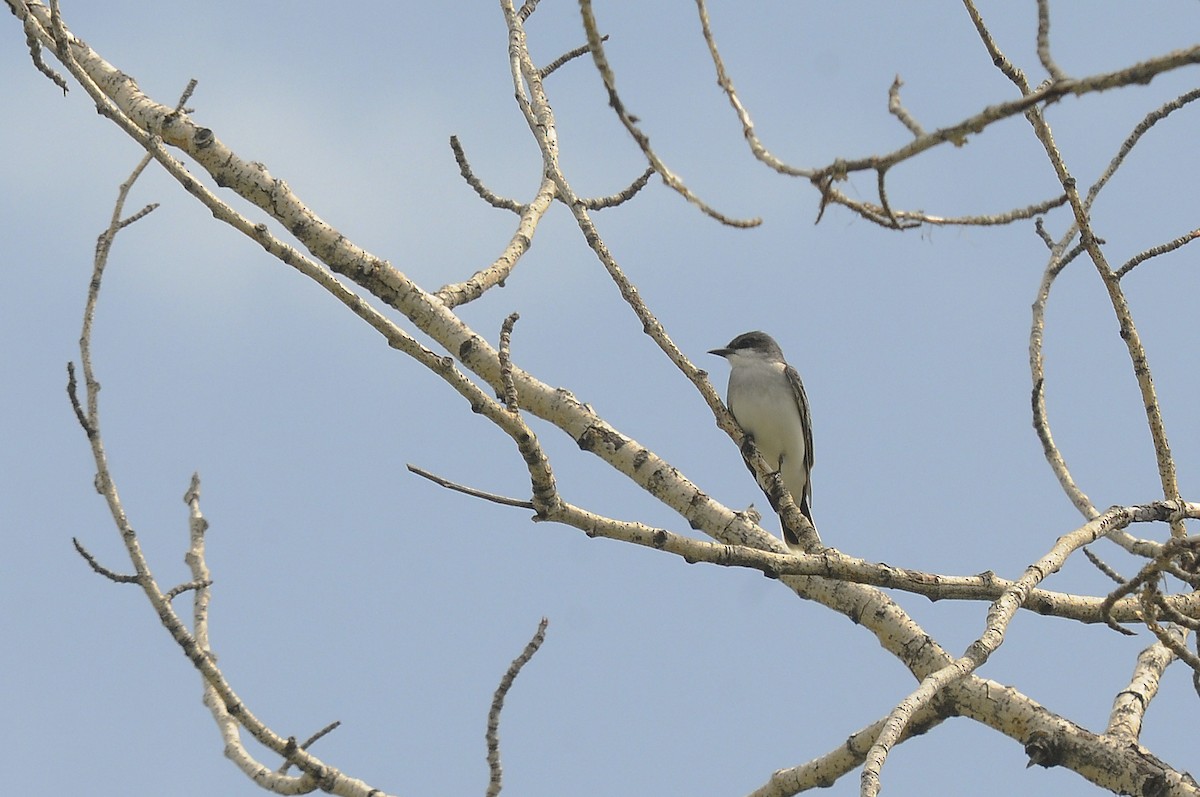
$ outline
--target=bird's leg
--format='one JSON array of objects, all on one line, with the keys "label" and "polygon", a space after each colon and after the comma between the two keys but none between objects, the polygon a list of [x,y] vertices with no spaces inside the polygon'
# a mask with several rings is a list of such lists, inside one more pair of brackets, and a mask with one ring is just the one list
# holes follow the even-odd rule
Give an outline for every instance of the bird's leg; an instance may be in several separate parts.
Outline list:
[{"label": "bird's leg", "polygon": [[[753,436],[749,433],[744,433],[740,451],[747,467],[757,482],[757,474],[752,464],[755,454],[761,453],[756,446]],[[770,472],[773,489],[764,490],[773,511],[779,513],[778,494],[782,476],[778,469]],[[767,465],[773,464],[768,461]]]},{"label": "bird's leg", "polygon": [[754,453],[758,450],[752,434],[747,432],[743,434],[743,438],[740,449],[743,458],[749,461],[753,459]]}]

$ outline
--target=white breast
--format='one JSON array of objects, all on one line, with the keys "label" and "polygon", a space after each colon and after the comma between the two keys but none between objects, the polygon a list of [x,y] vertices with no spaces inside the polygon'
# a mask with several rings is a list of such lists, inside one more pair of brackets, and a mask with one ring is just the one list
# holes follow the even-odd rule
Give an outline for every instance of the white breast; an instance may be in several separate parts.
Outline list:
[{"label": "white breast", "polygon": [[795,500],[799,502],[805,494],[807,475],[804,468],[805,445],[800,412],[782,364],[759,362],[734,362],[730,377],[728,405],[743,429],[752,435],[759,450],[772,468],[780,471],[785,484]]}]

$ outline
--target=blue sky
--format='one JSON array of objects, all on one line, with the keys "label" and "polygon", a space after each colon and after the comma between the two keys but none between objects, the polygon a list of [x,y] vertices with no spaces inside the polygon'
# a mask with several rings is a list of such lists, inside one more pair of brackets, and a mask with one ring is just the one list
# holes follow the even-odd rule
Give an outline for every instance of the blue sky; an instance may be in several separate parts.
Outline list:
[{"label": "blue sky", "polygon": [[[344,724],[314,752],[390,794],[479,794],[487,783],[483,731],[492,689],[544,615],[551,620],[546,644],[511,692],[501,726],[506,785],[513,793],[745,794],[782,768],[826,753],[909,694],[916,683],[865,631],[754,573],[697,565],[529,520],[528,513],[454,495],[407,473],[407,462],[486,490],[522,497],[528,482],[514,447],[435,377],[395,352],[321,291],[212,218],[172,182],[151,168],[129,202],[162,206],[116,240],[94,338],[105,436],[118,485],[161,584],[186,580],[186,486],[200,471],[215,583],[210,630],[222,668],[250,706],[279,732],[303,738],[336,718]],[[1081,521],[1046,466],[1029,417],[1028,322],[1047,254],[1030,221],[995,229],[880,230],[836,207],[816,226],[816,190],[756,164],[714,79],[691,3],[597,4],[622,97],[667,163],[709,202],[730,215],[763,217],[757,230],[722,228],[654,180],[633,202],[594,216],[607,244],[677,343],[725,386],[725,363],[703,353],[752,328],[771,331],[805,379],[815,426],[814,514],[826,542],[864,559],[935,572],[1015,576]],[[92,485],[93,464],[63,391],[76,346],[94,242],[139,151],[74,88],[66,98],[32,68],[14,17],[0,25],[0,93],[11,110],[0,130],[0,236],[5,241],[7,289],[1,293],[0,485],[3,712],[11,720],[6,781],[13,792],[255,794],[255,788],[224,759],[195,674],[137,591],[95,577],[70,547],[74,535],[112,569],[124,569],[120,542]],[[525,202],[537,188],[540,160],[512,96],[504,23],[497,4],[363,3],[346,10],[315,3],[63,4],[67,25],[160,102],[173,103],[190,77],[199,79],[192,115],[245,158],[262,161],[325,220],[429,289],[465,278],[503,251],[516,217],[481,203],[459,177],[447,139],[458,134],[478,175],[496,192]],[[1014,96],[955,4],[714,4],[711,18],[729,70],[768,148],[801,167],[896,148],[909,135],[886,111],[887,87],[901,74],[905,104],[928,130]],[[548,383],[565,387],[730,507],[767,504],[702,401],[642,332],[562,207],[552,208],[508,285],[461,309],[461,316],[494,342],[504,316],[518,310],[513,359]],[[1102,284],[1082,259],[1056,283],[1047,318],[1047,392],[1054,434],[1077,480],[1099,508],[1162,497],[1139,396]],[[982,674],[1010,685],[1096,732],[1149,638],[1023,614]],[[1022,118],[892,170],[891,203],[943,215],[1001,212],[1055,195],[1053,172]],[[1125,283],[1153,370],[1185,497],[1196,496],[1200,454],[1194,359],[1195,252],[1143,264]],[[1114,263],[1194,228],[1194,107],[1150,133],[1097,203],[1095,220]],[[883,771],[887,793],[1096,794],[1074,773],[1026,768],[1020,745],[964,719],[897,748]],[[1188,2],[1139,6],[1106,2],[1055,7],[1052,35],[1058,62],[1073,77],[1116,68],[1193,42],[1200,10]],[[612,115],[592,64],[583,58],[548,79],[565,171],[579,194],[613,194],[644,170],[643,157]],[[1090,185],[1143,114],[1195,85],[1194,67],[1137,88],[1063,100],[1047,112],[1069,168]],[[599,512],[686,532],[686,523],[546,424],[535,422],[566,499]],[[1148,716],[1143,742],[1177,768],[1196,770],[1190,673],[1173,666]],[[958,654],[983,630],[986,603],[954,604],[896,596],[945,647]],[[541,64],[584,42],[575,3],[545,0],[528,24],[530,47]],[[1038,83],[1033,4],[980,4],[1004,51]],[[1103,595],[1106,579],[1074,559],[1048,589]],[[1096,551],[1128,574],[1138,565],[1102,543]],[[871,199],[874,177],[855,175],[844,190]],[[1045,219],[1056,238],[1069,222],[1061,209]],[[830,793],[857,794],[856,773]]]}]

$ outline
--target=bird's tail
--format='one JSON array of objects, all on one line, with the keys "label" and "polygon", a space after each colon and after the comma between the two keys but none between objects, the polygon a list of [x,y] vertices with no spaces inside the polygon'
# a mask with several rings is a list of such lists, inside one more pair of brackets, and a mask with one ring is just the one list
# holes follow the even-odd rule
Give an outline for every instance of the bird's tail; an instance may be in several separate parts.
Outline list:
[{"label": "bird's tail", "polygon": [[[795,530],[789,528],[786,524],[782,524],[783,539],[788,547],[795,552],[805,552],[806,548],[801,542],[799,537]],[[799,509],[813,526],[814,530],[815,541],[818,546],[822,544],[819,533],[816,533],[816,527],[809,504],[809,497],[806,495],[801,498],[798,504]]]}]

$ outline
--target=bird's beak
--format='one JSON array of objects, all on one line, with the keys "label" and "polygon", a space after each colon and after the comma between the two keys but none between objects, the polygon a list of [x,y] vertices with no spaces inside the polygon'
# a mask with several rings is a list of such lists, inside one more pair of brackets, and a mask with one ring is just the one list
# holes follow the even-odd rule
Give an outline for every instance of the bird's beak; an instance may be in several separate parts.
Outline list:
[{"label": "bird's beak", "polygon": [[718,348],[720,349],[709,350],[707,353],[723,357],[725,357],[732,351],[727,348]]}]

